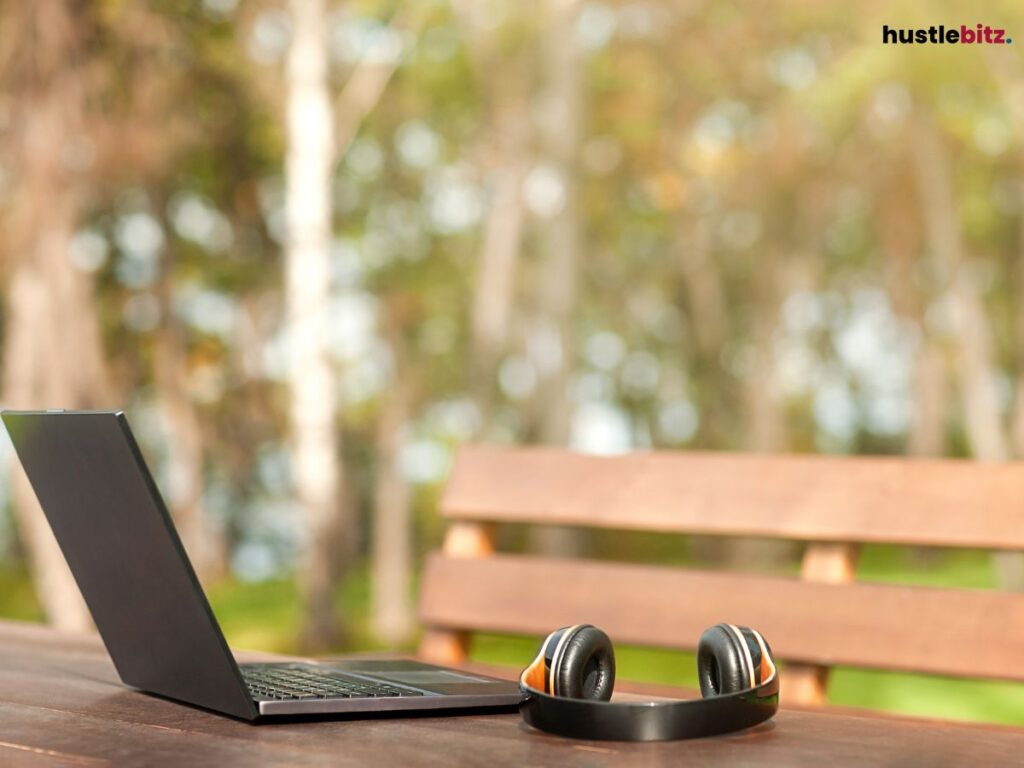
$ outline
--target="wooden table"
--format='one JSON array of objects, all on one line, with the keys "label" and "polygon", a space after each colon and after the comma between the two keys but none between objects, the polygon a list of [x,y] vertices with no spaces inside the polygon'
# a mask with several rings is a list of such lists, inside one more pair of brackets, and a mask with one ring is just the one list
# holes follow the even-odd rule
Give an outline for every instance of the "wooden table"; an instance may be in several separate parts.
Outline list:
[{"label": "wooden table", "polygon": [[770,723],[737,735],[682,742],[635,744],[569,741],[535,732],[521,724],[518,714],[309,722],[251,725],[123,688],[98,638],[62,635],[40,626],[0,622],[0,765],[94,765],[123,764],[219,766],[234,764],[291,765],[455,765],[518,766],[557,765],[818,766],[987,766],[1024,764],[1024,730],[785,710]]}]

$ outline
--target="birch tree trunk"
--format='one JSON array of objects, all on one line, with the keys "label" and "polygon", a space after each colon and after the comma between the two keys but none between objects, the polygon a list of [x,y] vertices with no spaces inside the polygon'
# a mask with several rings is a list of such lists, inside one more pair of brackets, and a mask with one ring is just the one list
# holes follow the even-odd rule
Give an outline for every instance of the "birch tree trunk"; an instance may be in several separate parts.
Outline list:
[{"label": "birch tree trunk", "polygon": [[[336,642],[340,630],[333,615],[331,594],[334,581],[343,569],[341,561],[353,551],[352,495],[344,485],[340,438],[334,424],[338,401],[327,346],[331,228],[331,177],[336,160],[346,153],[368,113],[376,106],[402,58],[399,54],[382,61],[369,55],[356,65],[336,100],[337,121],[332,113],[328,90],[326,18],[323,0],[291,0],[293,35],[288,61],[288,103],[287,216],[289,235],[286,276],[290,358],[290,418],[293,441],[296,492],[306,514],[309,541],[300,576],[306,614],[303,638],[310,647],[323,647]],[[400,553],[390,549],[383,553],[386,564],[374,569],[374,579],[382,575],[386,582],[371,587],[387,606],[386,633],[397,642],[408,633],[412,618],[408,606],[402,608],[395,584],[408,584],[409,546],[407,529],[393,543]],[[395,452],[378,479],[385,487],[382,514],[408,516],[408,503]],[[425,16],[415,5],[406,4],[396,13],[391,26],[415,33]],[[402,558],[396,567],[391,557]]]},{"label": "birch tree trunk", "polygon": [[305,518],[306,543],[298,573],[303,612],[302,641],[310,648],[327,647],[338,640],[339,630],[332,604],[333,570],[331,533],[338,530],[335,523],[341,512],[340,440],[335,426],[338,398],[327,346],[330,271],[331,217],[331,178],[334,161],[334,127],[329,97],[325,0],[291,0],[292,39],[287,59],[287,93],[286,218],[288,234],[286,256],[286,305],[289,358],[289,420],[293,454],[293,477],[297,498]]},{"label": "birch tree trunk", "polygon": [[[87,123],[85,86],[80,65],[83,37],[89,30],[89,8],[61,0],[40,0],[18,8],[23,39],[32,41],[19,54],[27,60],[20,79],[23,88],[9,133],[17,192],[5,213],[9,246],[3,357],[3,398],[7,407],[29,409],[110,407],[108,388],[91,275],[71,266],[70,243],[79,221],[85,168],[70,168],[61,149],[82,138]],[[91,628],[91,619],[32,490],[19,465],[14,468],[13,493],[16,520],[34,578],[37,593],[48,620],[62,630],[81,631]]]},{"label": "birch tree trunk", "polygon": [[[538,314],[531,332],[534,362],[538,375],[536,395],[536,436],[543,445],[566,445],[570,435],[572,408],[569,387],[574,355],[573,320],[581,246],[581,229],[578,184],[578,151],[582,137],[581,63],[575,32],[580,5],[578,0],[550,0],[544,40],[544,68],[548,86],[540,142],[543,155],[558,178],[562,191],[562,205],[545,223],[542,238],[542,260],[537,287]],[[531,545],[537,552],[562,555],[578,554],[581,547],[578,531],[559,527],[547,527],[532,532]]]}]

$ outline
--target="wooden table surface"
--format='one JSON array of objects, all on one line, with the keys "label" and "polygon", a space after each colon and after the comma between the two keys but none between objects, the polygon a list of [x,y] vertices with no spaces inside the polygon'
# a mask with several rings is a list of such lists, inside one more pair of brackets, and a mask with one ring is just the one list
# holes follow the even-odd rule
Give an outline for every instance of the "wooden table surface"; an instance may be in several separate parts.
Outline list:
[{"label": "wooden table surface", "polygon": [[1024,730],[839,714],[783,710],[769,723],[739,734],[691,741],[638,744],[571,741],[535,732],[521,724],[518,714],[290,722],[252,725],[130,690],[122,686],[98,638],[62,635],[35,625],[0,622],[0,765],[155,765],[224,766],[232,764],[293,765],[455,765],[518,766],[557,765],[818,766],[987,766],[1024,764]]}]

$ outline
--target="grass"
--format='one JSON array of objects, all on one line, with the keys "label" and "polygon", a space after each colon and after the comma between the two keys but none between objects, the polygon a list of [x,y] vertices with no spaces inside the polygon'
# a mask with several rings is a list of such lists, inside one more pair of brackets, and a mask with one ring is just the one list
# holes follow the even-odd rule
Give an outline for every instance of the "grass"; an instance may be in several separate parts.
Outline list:
[{"label": "grass", "polygon": [[[299,653],[298,633],[301,619],[300,597],[295,580],[286,579],[253,583],[226,581],[207,588],[208,597],[229,644],[234,648],[282,653]],[[343,643],[328,652],[395,650],[382,644],[374,635],[369,623],[370,605],[370,589],[368,573],[364,567],[352,570],[334,595],[335,613],[343,619],[344,633]],[[412,650],[415,644],[411,640],[403,650]]]},{"label": "grass", "polygon": [[10,619],[29,621],[43,621],[43,613],[36,598],[30,578],[24,570],[0,564],[0,616]]},{"label": "grass", "polygon": [[966,680],[904,673],[838,668],[833,671],[829,686],[829,699],[831,703],[927,717],[967,721],[976,721],[1024,726],[1024,685],[999,681]]},{"label": "grass", "polygon": [[[902,673],[836,668],[830,679],[829,698],[832,703],[914,715],[1017,725],[1024,725],[1024,685],[1003,682],[964,680]],[[232,647],[285,653],[296,652],[300,610],[298,591],[292,579],[253,583],[228,581],[209,588],[210,601]],[[977,551],[916,552],[897,547],[873,546],[863,549],[857,576],[862,580],[912,585],[985,589],[995,587],[997,580],[988,553]],[[617,648],[618,673],[621,679],[697,687],[694,654],[628,646]],[[335,651],[380,648],[369,628],[369,586],[366,568],[355,569],[335,595],[337,610],[346,620],[346,643]],[[518,668],[534,657],[539,639],[482,633],[474,638],[472,659]],[[25,571],[0,566],[0,616],[25,620],[41,620],[42,616]]]},{"label": "grass", "polygon": [[210,588],[207,595],[229,644],[236,649],[260,650],[278,653],[287,653],[295,651],[295,637],[300,618],[300,605],[295,584],[293,580],[276,580],[256,583],[232,581],[224,582]]},{"label": "grass", "polygon": [[873,545],[864,547],[858,561],[858,580],[918,586],[977,589],[995,589],[998,585],[997,575],[993,566],[990,553],[982,550],[915,550],[889,545]]}]

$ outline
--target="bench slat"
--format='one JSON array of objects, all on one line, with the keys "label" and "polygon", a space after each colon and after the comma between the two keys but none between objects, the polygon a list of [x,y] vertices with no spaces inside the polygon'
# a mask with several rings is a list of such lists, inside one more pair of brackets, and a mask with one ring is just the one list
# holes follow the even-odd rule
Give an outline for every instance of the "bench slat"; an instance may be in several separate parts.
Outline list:
[{"label": "bench slat", "polygon": [[981,463],[955,460],[702,453],[641,453],[612,457],[582,455],[558,449],[469,446],[460,450],[440,507],[448,518],[686,533],[775,537],[810,541],[899,543],[913,545],[1024,550],[1024,463]]},{"label": "bench slat", "polygon": [[1024,681],[1024,595],[975,590],[951,590],[871,584],[822,584],[793,579],[578,560],[570,561],[524,556],[498,555],[485,558],[459,558],[435,553],[428,558],[419,609],[423,623],[431,626],[543,636],[557,627],[585,621],[603,627],[616,642],[692,649],[704,628],[722,620],[748,624],[764,632],[781,660]]}]

